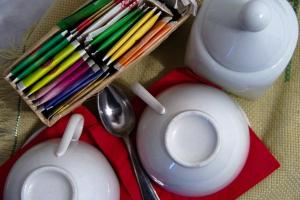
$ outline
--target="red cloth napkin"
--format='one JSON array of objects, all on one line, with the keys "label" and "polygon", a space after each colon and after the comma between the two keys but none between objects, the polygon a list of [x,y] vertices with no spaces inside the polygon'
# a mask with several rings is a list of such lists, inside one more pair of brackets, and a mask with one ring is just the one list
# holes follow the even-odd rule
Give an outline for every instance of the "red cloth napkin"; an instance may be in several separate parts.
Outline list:
[{"label": "red cloth napkin", "polygon": [[[121,140],[107,133],[95,116],[91,114],[89,110],[82,106],[81,106],[72,113],[78,113],[84,116],[85,120],[84,130],[80,140],[84,141],[93,145],[100,150],[107,157],[119,178],[121,189],[121,200],[140,200],[141,198],[138,186],[131,166],[126,148]],[[242,194],[266,177],[279,167],[280,165],[264,145],[250,127],[250,150],[248,159],[244,168],[238,177],[228,186],[215,194],[200,198],[190,198],[178,196],[167,191],[155,184],[155,188],[162,200],[185,200],[189,199],[200,200],[235,199]],[[0,167],[0,193],[2,198],[6,178],[11,168],[18,158],[31,147],[43,141],[53,138],[61,137],[69,119],[70,115],[62,119],[52,127],[46,129],[36,138],[23,148],[18,151],[15,155]],[[211,85],[211,84],[198,77],[188,70],[186,69],[177,69],[172,71],[150,87],[149,90],[151,93],[156,95],[171,86],[182,83],[203,83]],[[138,117],[146,105],[136,98],[133,103]]]}]

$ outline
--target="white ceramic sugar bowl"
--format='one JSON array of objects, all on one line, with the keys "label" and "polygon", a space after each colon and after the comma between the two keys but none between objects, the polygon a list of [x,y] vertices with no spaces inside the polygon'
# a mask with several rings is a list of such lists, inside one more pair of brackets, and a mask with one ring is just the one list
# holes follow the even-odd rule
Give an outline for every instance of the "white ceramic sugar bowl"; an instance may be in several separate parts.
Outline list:
[{"label": "white ceramic sugar bowl", "polygon": [[65,200],[97,200],[101,199],[114,200],[119,200],[119,185],[118,180],[113,170],[108,162],[101,152],[90,145],[86,143],[78,141],[83,128],[83,117],[75,113],[71,118],[63,136],[62,140],[53,139],[35,146],[26,152],[15,164],[11,170],[7,179],[4,192],[4,200]]},{"label": "white ceramic sugar bowl", "polygon": [[232,101],[228,95],[221,91],[201,84],[182,84],[171,88],[160,94],[157,98],[166,108],[166,113],[161,115],[157,113],[148,107],[141,116],[137,131],[137,148],[142,163],[145,169],[153,180],[166,189],[179,195],[195,197],[208,195],[218,191],[225,187],[235,179],[242,169],[248,156],[249,146],[250,141],[249,136],[248,122],[239,106]]},{"label": "white ceramic sugar bowl", "polygon": [[196,18],[192,28],[186,54],[186,64],[196,73],[219,85],[230,92],[243,97],[250,98],[255,98],[261,96],[264,92],[266,88],[270,87],[285,69],[289,62],[292,56],[296,46],[298,37],[298,25],[297,18],[290,4],[285,0],[205,0]]}]

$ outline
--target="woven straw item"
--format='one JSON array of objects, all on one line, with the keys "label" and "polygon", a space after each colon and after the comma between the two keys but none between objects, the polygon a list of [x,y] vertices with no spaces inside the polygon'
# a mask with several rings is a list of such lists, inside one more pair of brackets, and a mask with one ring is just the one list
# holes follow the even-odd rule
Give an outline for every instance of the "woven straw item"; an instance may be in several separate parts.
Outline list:
[{"label": "woven straw item", "polygon": [[[274,86],[262,97],[256,101],[249,101],[235,97],[233,97],[241,106],[247,114],[254,129],[258,135],[279,161],[281,164],[281,168],[242,196],[240,199],[270,199],[274,200],[291,199],[300,199],[300,194],[299,190],[300,186],[300,139],[299,135],[300,129],[300,51],[299,46],[294,55],[290,71],[280,77]],[[0,163],[6,160],[25,140],[25,139],[42,125],[34,114],[24,104],[4,80],[0,79],[0,98]],[[126,72],[118,82],[126,88],[127,85],[137,80],[147,86],[156,80],[166,72],[175,67],[183,66],[183,62],[186,43],[191,25],[193,19],[191,19],[180,28],[155,51],[151,55],[146,57],[134,67]],[[60,19],[69,14],[85,2],[84,0],[56,0],[53,5],[26,38],[23,49],[27,49],[42,37]],[[14,56],[6,56],[6,60],[2,59],[1,61],[0,74],[5,68],[6,64],[11,62]],[[87,102],[90,108],[96,110],[96,105],[91,102]]]}]

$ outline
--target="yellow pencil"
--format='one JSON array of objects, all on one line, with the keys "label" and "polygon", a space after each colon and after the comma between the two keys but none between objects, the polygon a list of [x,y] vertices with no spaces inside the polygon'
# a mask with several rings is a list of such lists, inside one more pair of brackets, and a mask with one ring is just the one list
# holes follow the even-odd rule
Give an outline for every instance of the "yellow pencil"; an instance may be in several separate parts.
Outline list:
[{"label": "yellow pencil", "polygon": [[[121,60],[124,59],[122,62],[120,61],[114,65],[114,68],[119,71],[124,69],[124,68],[130,64],[144,53],[153,45],[159,40],[163,37],[173,28],[176,23],[177,22],[171,22],[167,24],[163,28],[148,41],[137,49],[136,50],[133,48],[134,52],[133,50],[130,55],[128,53],[130,52],[128,52],[121,57]],[[140,43],[136,45],[137,47]]]},{"label": "yellow pencil", "polygon": [[71,66],[82,57],[86,54],[85,50],[78,50],[80,51],[76,51],[70,56],[66,59],[58,66],[53,70],[40,80],[34,84],[28,93],[28,96],[34,93],[39,90],[50,82],[62,73]]},{"label": "yellow pencil", "polygon": [[121,57],[115,65],[114,68],[119,68],[129,61],[137,52],[141,49],[154,37],[156,37],[156,34],[167,25],[167,23],[173,18],[171,17],[164,17],[164,18],[157,22],[155,26],[145,35],[141,41],[137,44],[129,51]]},{"label": "yellow pencil", "polygon": [[114,54],[127,40],[141,27],[154,13],[157,9],[157,6],[150,11],[141,19],[128,31],[128,33],[123,36],[108,52],[103,59],[103,61],[107,60],[110,56]]},{"label": "yellow pencil", "polygon": [[116,60],[121,56],[128,50],[141,38],[152,28],[158,19],[161,14],[161,11],[160,11],[144,24],[129,40],[120,48],[113,54],[111,58],[108,62],[107,65],[109,65]]}]

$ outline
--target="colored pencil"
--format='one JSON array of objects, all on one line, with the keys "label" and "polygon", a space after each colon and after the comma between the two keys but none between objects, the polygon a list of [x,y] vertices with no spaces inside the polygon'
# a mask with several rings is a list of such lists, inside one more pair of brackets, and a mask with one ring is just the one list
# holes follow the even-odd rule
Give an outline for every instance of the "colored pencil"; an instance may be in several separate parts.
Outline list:
[{"label": "colored pencil", "polygon": [[88,18],[90,16],[109,3],[112,0],[97,0],[93,1],[84,7],[82,8],[72,15],[63,19],[64,20],[59,21],[58,24],[59,27],[64,30],[72,28],[74,26],[84,19]]},{"label": "colored pencil", "polygon": [[55,97],[61,93],[70,86],[81,78],[85,73],[89,71],[93,72],[93,70],[92,68],[95,64],[95,62],[91,60],[87,62],[86,62],[66,79],[62,81],[53,88],[43,96],[41,98],[34,102],[34,104],[38,106],[50,100]]},{"label": "colored pencil", "polygon": [[[75,63],[86,54],[86,51],[84,50],[78,50],[80,51],[75,51],[71,56],[64,61],[51,71],[52,72],[46,73],[50,70],[45,70],[45,72],[41,75],[42,77],[45,73],[47,75],[42,78],[30,88],[28,95],[30,95],[34,93],[46,85],[57,77],[61,74],[71,66]],[[23,84],[25,81],[24,79],[24,81]]]},{"label": "colored pencil", "polygon": [[[66,71],[50,84],[44,87],[35,94],[29,98],[31,99],[29,100],[35,100],[39,98],[40,98],[45,95],[53,88],[57,85],[64,80],[77,69],[83,65],[89,57],[87,54],[81,58]],[[89,60],[91,61],[88,62],[93,62],[93,64],[95,64],[94,61]]]},{"label": "colored pencil", "polygon": [[71,40],[73,39],[73,35],[70,35],[70,36],[64,39],[58,44],[47,52],[46,54],[41,57],[36,61],[26,68],[26,69],[16,76],[16,77],[13,81],[13,83],[15,83],[20,80],[24,78],[30,74],[35,70],[40,67],[45,63],[68,45],[69,45]]},{"label": "colored pencil", "polygon": [[128,31],[128,33],[121,38],[108,52],[103,59],[104,62],[106,60],[115,53],[130,37],[153,15],[157,8],[155,7],[150,11],[141,19]]},{"label": "colored pencil", "polygon": [[132,11],[127,15],[117,22],[112,26],[107,29],[102,33],[95,38],[87,48],[88,50],[91,46],[95,46],[99,44],[112,35],[127,23],[130,21],[132,21],[133,17],[139,13],[143,12],[138,8]]},{"label": "colored pencil", "polygon": [[125,60],[123,62],[119,62],[115,65],[114,66],[115,69],[119,71],[123,69],[123,68],[131,63],[144,53],[147,50],[166,34],[173,28],[174,24],[172,21],[171,23],[169,23],[164,27],[152,38],[149,41],[136,51],[132,52],[134,54],[130,55],[126,55],[129,56],[128,60],[125,56],[121,57]]},{"label": "colored pencil", "polygon": [[120,67],[125,65],[131,58],[133,56],[144,46],[154,37],[156,36],[156,34],[166,26],[172,18],[173,17],[164,17],[164,18],[157,22],[157,24],[145,35],[141,41],[137,44],[129,51],[121,57],[118,61],[115,66],[115,68],[120,68]]},{"label": "colored pencil", "polygon": [[93,15],[86,19],[82,22],[74,29],[71,32],[71,34],[77,35],[81,33],[89,26],[95,21],[102,16],[115,5],[115,2],[111,1],[102,8],[95,13]]},{"label": "colored pencil", "polygon": [[120,29],[116,31],[113,35],[104,41],[96,50],[93,54],[94,55],[98,54],[97,53],[102,51],[108,48],[114,44],[118,39],[122,37],[123,34],[139,20],[144,14],[145,13],[141,12],[139,14],[134,17],[132,21],[130,21],[126,24],[124,26],[120,27]]},{"label": "colored pencil", "polygon": [[161,3],[165,1],[162,1],[162,2],[158,0],[147,0],[147,4],[151,4],[155,7],[158,7],[159,11],[160,10],[169,16],[173,17],[174,15],[170,9],[164,4],[166,3]]},{"label": "colored pencil", "polygon": [[101,17],[95,21],[82,33],[81,37],[85,37],[87,35],[91,32],[102,26],[106,23],[116,15],[122,10],[122,4],[120,3],[116,5],[105,14]]},{"label": "colored pencil", "polygon": [[106,30],[114,24],[119,20],[130,12],[138,3],[139,2],[135,0],[134,2],[129,5],[125,4],[122,7],[123,10],[107,23],[103,26],[93,31],[88,34],[85,40],[85,44],[87,44],[104,31]]},{"label": "colored pencil", "polygon": [[104,71],[99,68],[101,67],[97,66],[94,66],[92,72],[87,73],[84,78],[81,79],[77,81],[70,87],[63,92],[61,93],[57,96],[44,104],[43,107],[45,110],[49,110],[52,109],[61,103],[66,100],[74,94],[86,86],[91,82],[98,79],[99,78],[104,74]]},{"label": "colored pencil", "polygon": [[37,48],[29,55],[24,59],[17,64],[10,72],[7,77],[8,78],[15,75],[38,59],[45,53],[55,45],[62,40],[63,40],[66,35],[67,35],[68,31],[64,31],[61,33],[59,33],[55,35],[48,40],[40,46]]},{"label": "colored pencil", "polygon": [[63,112],[67,109],[69,108],[77,102],[95,89],[100,86],[105,79],[107,77],[111,74],[107,73],[104,77],[99,80],[94,81],[96,82],[91,82],[91,83],[81,90],[79,91],[68,100],[61,105],[57,108],[54,111],[51,115],[50,117],[52,117],[56,115],[58,115]]},{"label": "colored pencil", "polygon": [[92,31],[89,33],[87,35],[84,42],[85,44],[89,44],[93,39],[99,35],[104,31],[106,30],[115,23],[123,17],[129,12],[129,9],[125,9],[118,14],[112,19],[107,23],[101,27],[93,31]]},{"label": "colored pencil", "polygon": [[60,52],[52,59],[50,60],[45,64],[41,67],[40,67],[35,71],[29,75],[24,79],[21,80],[17,85],[18,89],[22,91],[30,86],[40,79],[40,78],[51,70],[72,53],[74,52],[76,48],[80,45],[80,43],[76,41],[74,41],[66,47]]},{"label": "colored pencil", "polygon": [[140,29],[130,38],[114,53],[108,62],[107,65],[109,65],[113,62],[115,61],[126,52],[141,38],[152,28],[158,19],[161,14],[161,11],[149,19],[146,23],[142,25]]}]

